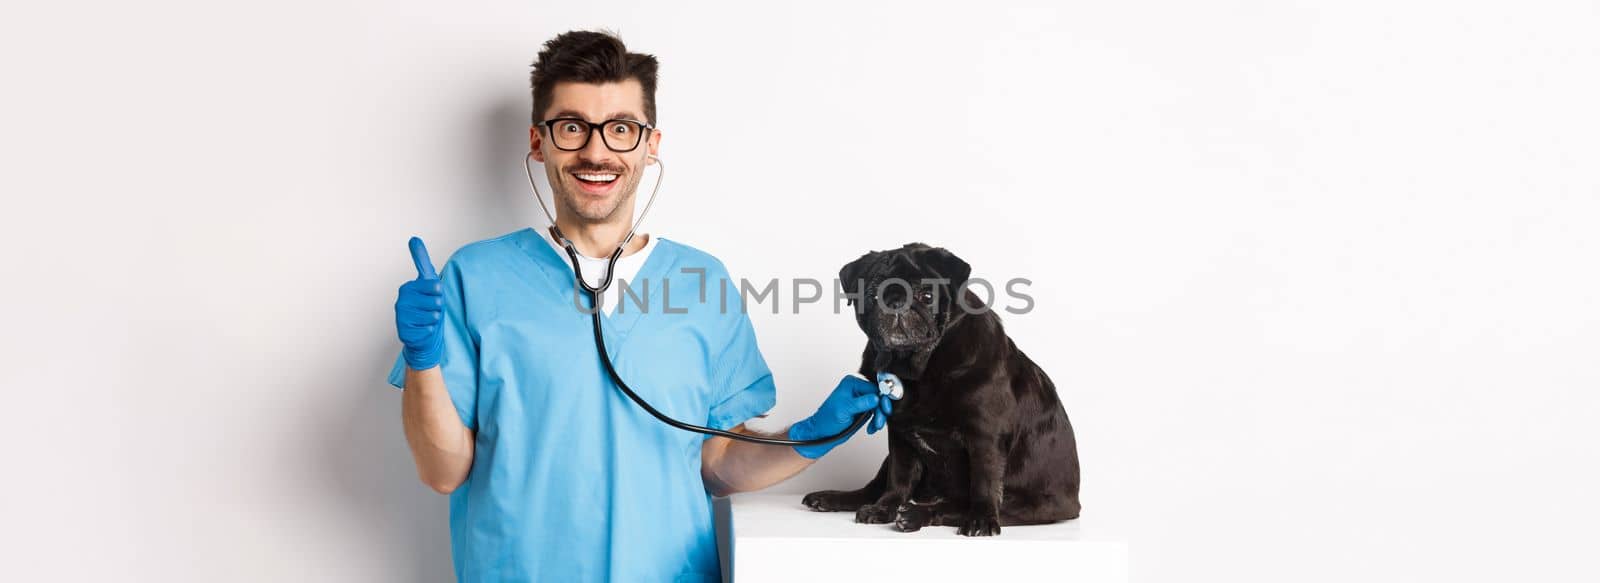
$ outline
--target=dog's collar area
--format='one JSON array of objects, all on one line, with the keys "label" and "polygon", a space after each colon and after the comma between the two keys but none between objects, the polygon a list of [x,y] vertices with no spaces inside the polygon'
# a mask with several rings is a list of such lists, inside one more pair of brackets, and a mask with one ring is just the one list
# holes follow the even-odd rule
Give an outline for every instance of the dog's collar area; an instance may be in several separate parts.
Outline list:
[{"label": "dog's collar area", "polygon": [[873,345],[873,349],[876,353],[871,364],[871,370],[893,373],[901,380],[916,380],[922,377],[933,353],[938,345],[923,350],[911,351],[896,351],[880,349]]}]

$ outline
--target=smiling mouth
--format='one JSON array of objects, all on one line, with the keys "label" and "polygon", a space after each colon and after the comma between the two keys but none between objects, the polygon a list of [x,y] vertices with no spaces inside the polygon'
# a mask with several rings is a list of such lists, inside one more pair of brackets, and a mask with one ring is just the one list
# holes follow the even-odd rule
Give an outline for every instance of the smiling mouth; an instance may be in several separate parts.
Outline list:
[{"label": "smiling mouth", "polygon": [[572,175],[581,182],[588,184],[606,184],[615,181],[620,175],[609,173],[575,173]]},{"label": "smiling mouth", "polygon": [[578,186],[580,191],[586,194],[601,196],[608,195],[620,181],[620,173],[614,172],[602,171],[598,172],[569,172]]}]

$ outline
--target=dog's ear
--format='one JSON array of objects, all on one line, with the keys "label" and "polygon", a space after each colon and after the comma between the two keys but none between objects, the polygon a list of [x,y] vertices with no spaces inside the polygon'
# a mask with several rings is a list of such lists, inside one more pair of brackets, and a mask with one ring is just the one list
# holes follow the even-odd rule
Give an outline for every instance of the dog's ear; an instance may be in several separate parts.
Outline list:
[{"label": "dog's ear", "polygon": [[[839,283],[845,294],[849,295],[864,290],[867,270],[875,261],[879,252],[869,252],[842,267],[839,273]],[[855,305],[855,299],[847,301],[851,305]]]},{"label": "dog's ear", "polygon": [[942,247],[929,247],[918,251],[921,261],[941,277],[950,281],[948,289],[959,290],[966,283],[970,275],[970,268],[969,264]]}]

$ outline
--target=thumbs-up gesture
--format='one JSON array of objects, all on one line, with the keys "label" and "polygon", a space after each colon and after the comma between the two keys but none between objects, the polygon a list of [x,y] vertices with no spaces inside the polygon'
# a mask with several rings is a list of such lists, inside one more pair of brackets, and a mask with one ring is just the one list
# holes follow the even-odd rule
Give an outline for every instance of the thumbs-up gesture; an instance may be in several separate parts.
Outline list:
[{"label": "thumbs-up gesture", "polygon": [[419,277],[401,284],[395,306],[398,335],[403,345],[403,357],[412,370],[424,370],[434,367],[440,362],[442,355],[443,300],[441,283],[422,240],[413,236],[409,242],[411,255]]}]

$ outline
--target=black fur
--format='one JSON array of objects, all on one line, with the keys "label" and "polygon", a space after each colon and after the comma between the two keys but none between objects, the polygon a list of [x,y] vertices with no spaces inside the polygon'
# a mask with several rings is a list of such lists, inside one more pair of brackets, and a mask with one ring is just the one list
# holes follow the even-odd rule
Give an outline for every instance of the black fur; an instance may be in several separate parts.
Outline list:
[{"label": "black fur", "polygon": [[[1050,378],[1007,337],[998,318],[975,294],[962,288],[970,273],[969,265],[944,249],[915,243],[894,250],[869,253],[841,268],[840,279],[847,293],[864,292],[855,302],[858,323],[869,338],[859,372],[869,379],[886,369],[904,382],[904,397],[895,403],[888,424],[889,453],[871,482],[855,491],[818,491],[805,496],[802,503],[816,511],[855,511],[857,523],[890,523],[907,533],[931,525],[955,526],[963,536],[998,535],[1002,526],[1049,523],[1078,517],[1080,474],[1074,432]],[[953,290],[962,293],[967,311],[954,302]],[[911,284],[884,284],[895,279]]]}]

